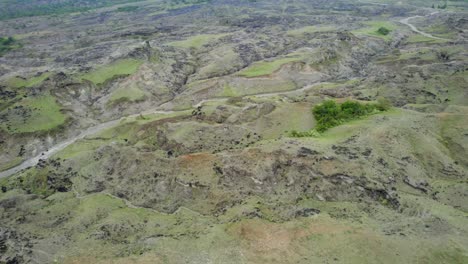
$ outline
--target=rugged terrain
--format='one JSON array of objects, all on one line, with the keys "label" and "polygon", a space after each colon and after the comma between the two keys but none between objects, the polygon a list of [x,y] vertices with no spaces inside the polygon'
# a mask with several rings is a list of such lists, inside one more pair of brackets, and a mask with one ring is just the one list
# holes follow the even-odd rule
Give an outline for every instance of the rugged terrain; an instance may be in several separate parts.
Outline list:
[{"label": "rugged terrain", "polygon": [[[281,0],[146,1],[75,1],[38,1],[36,9],[7,0],[0,1],[6,7],[0,17],[0,263],[468,263],[468,2],[462,1],[422,1]],[[305,137],[294,137],[292,131],[312,132],[316,124],[311,109],[325,100],[371,102],[384,97],[393,104],[390,110],[375,113]]]}]

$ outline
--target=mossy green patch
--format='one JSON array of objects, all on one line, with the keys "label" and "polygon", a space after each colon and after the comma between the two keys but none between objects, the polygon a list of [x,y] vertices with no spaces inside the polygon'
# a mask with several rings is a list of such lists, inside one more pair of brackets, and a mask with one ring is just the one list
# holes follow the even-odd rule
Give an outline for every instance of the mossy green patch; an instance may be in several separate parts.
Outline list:
[{"label": "mossy green patch", "polygon": [[183,48],[200,48],[210,42],[215,41],[229,34],[200,34],[202,35],[198,35],[190,37],[185,40],[177,41],[169,43],[169,45],[170,45]]},{"label": "mossy green patch", "polygon": [[436,59],[435,55],[430,48],[421,48],[416,51],[403,52],[398,58],[398,60],[403,60],[416,59],[430,61],[430,60],[434,60]]},{"label": "mossy green patch", "polygon": [[126,207],[125,203],[121,200],[111,197],[105,194],[98,193],[96,194],[87,196],[80,200],[80,204],[74,210],[74,216],[72,220],[69,224],[75,224],[81,226],[88,226],[105,217],[114,210]]},{"label": "mossy green patch", "polygon": [[426,31],[438,37],[445,38],[455,38],[456,34],[457,33],[450,28],[450,27],[445,24],[442,23],[440,24],[431,25],[423,30]]},{"label": "mossy green patch", "polygon": [[459,46],[453,46],[450,48],[437,48],[423,47],[413,50],[409,50],[401,52],[394,52],[396,53],[381,58],[377,61],[380,63],[403,62],[409,60],[423,62],[438,62],[443,61],[442,54],[448,59],[452,59],[461,57],[462,51],[464,49]]},{"label": "mossy green patch", "polygon": [[36,168],[32,168],[14,177],[7,178],[2,181],[1,185],[6,187],[9,189],[22,189],[34,194],[43,195],[49,195],[53,193],[53,190],[50,190],[48,184],[48,177],[49,171],[47,168],[41,169]]},{"label": "mossy green patch", "polygon": [[278,70],[283,65],[292,62],[302,61],[300,60],[303,59],[299,56],[292,56],[290,57],[280,58],[269,61],[265,61],[257,62],[254,63],[248,67],[242,70],[238,73],[240,76],[249,77],[247,78],[263,76],[271,74]]},{"label": "mossy green patch", "polygon": [[80,78],[84,80],[88,80],[92,82],[97,85],[103,84],[106,81],[116,76],[129,75],[135,73],[143,62],[141,60],[131,59],[122,59],[114,62],[108,65],[103,66],[95,70],[88,73],[82,75]]},{"label": "mossy green patch", "polygon": [[146,96],[146,93],[139,88],[134,84],[131,85],[127,87],[121,87],[114,91],[111,95],[109,101],[110,104],[117,104],[123,102],[135,102],[143,100]]},{"label": "mossy green patch", "polygon": [[250,123],[249,126],[265,139],[274,139],[278,138],[292,130],[296,130],[303,131],[312,129],[315,125],[315,121],[310,111],[312,105],[308,103],[283,103],[278,105],[274,111],[255,121]]},{"label": "mossy green patch", "polygon": [[91,139],[85,139],[76,142],[67,147],[54,156],[59,157],[65,159],[73,158],[80,155],[88,153],[91,153],[99,147],[109,142],[109,140]]},{"label": "mossy green patch", "polygon": [[440,43],[444,43],[448,41],[440,39],[435,39],[431,38],[418,34],[414,34],[410,36],[406,39],[407,44],[408,43],[429,43],[433,44]]},{"label": "mossy green patch", "polygon": [[125,119],[119,124],[114,127],[105,130],[97,134],[78,141],[70,145],[53,156],[56,158],[69,159],[71,158],[84,157],[91,154],[100,147],[115,142],[133,144],[137,144],[138,137],[136,135],[140,130],[142,125],[166,118],[171,118],[191,114],[192,110],[190,110],[168,114],[146,114],[131,118]]},{"label": "mossy green patch", "polygon": [[56,128],[64,124],[66,120],[66,116],[61,112],[61,108],[54,97],[50,95],[41,95],[41,96],[25,98],[2,112],[7,115],[7,122],[3,122],[0,125],[1,128],[10,133],[26,133],[42,131],[48,131]]},{"label": "mossy green patch", "polygon": [[50,72],[46,72],[35,76],[27,78],[18,77],[14,77],[7,81],[8,85],[14,88],[19,88],[26,87],[26,88],[35,86],[41,83],[51,75],[51,73]]},{"label": "mossy green patch", "polygon": [[233,88],[228,85],[225,85],[223,89],[223,91],[221,95],[221,96],[226,97],[234,97],[238,96],[238,95]]},{"label": "mossy green patch", "polygon": [[290,91],[298,89],[297,84],[290,80],[278,79],[279,80],[266,79],[259,79],[255,82],[231,83],[232,91],[238,96],[245,96],[263,94],[267,93],[282,92]]}]

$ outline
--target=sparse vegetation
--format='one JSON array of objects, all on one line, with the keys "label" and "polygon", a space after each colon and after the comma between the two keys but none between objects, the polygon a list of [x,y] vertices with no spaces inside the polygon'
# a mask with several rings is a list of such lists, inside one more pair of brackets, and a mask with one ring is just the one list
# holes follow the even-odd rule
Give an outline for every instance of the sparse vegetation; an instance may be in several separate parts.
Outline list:
[{"label": "sparse vegetation", "polygon": [[38,85],[48,78],[51,74],[50,72],[43,72],[45,73],[40,73],[34,76],[26,78],[22,77],[18,77],[18,76],[11,79],[7,82],[8,85],[15,88],[20,88],[24,87],[27,88],[32,87]]},{"label": "sparse vegetation", "polygon": [[11,37],[0,37],[0,56],[4,55],[7,52],[20,47],[20,46],[16,39],[10,36]]},{"label": "sparse vegetation", "polygon": [[292,62],[300,61],[302,57],[298,56],[292,56],[269,61],[265,61],[257,62],[239,72],[239,76],[249,77],[249,78],[267,75],[271,74],[278,70],[283,65]]},{"label": "sparse vegetation", "polygon": [[228,34],[201,34],[203,35],[198,35],[190,37],[185,40],[177,41],[169,43],[170,45],[183,48],[200,48],[205,45],[212,41],[216,41],[218,39],[227,35]]},{"label": "sparse vegetation", "polygon": [[132,12],[138,9],[140,7],[136,6],[126,6],[122,7],[118,7],[117,9],[117,12]]},{"label": "sparse vegetation", "polygon": [[90,81],[97,85],[103,84],[106,81],[116,76],[123,76],[132,74],[136,72],[142,63],[142,61],[134,59],[123,59],[115,62],[109,65],[104,66],[81,76],[81,79],[89,80]]},{"label": "sparse vegetation", "polygon": [[118,4],[136,2],[143,1],[141,0],[103,0],[99,1],[87,0],[74,1],[76,0],[52,1],[51,0],[45,1],[21,0],[0,0],[0,6],[3,6],[0,10],[0,20],[23,17],[30,17],[35,16],[64,14],[74,12],[82,12],[102,7],[111,6]]},{"label": "sparse vegetation", "polygon": [[[467,1],[448,1],[447,12],[427,8],[444,0],[336,0],[318,1],[296,0],[281,1],[263,0],[166,0],[146,1],[75,0],[72,5],[83,7],[94,1],[85,12],[61,13],[1,21],[4,41],[22,45],[0,57],[0,263],[242,263],[376,263],[468,263],[468,195],[468,158],[468,112],[466,34]],[[5,2],[30,10],[35,5],[64,4],[72,0],[0,0],[0,14]],[[114,2],[120,5],[94,8],[104,2]]]},{"label": "sparse vegetation", "polygon": [[25,133],[49,131],[65,123],[66,117],[62,112],[54,97],[50,95],[44,95],[36,97],[32,97],[24,99],[2,112],[8,120],[0,124],[0,127],[10,133]]},{"label": "sparse vegetation", "polygon": [[319,32],[323,32],[332,31],[336,30],[336,27],[328,26],[308,26],[304,27],[288,31],[288,35],[295,36],[299,36],[305,34],[310,34]]},{"label": "sparse vegetation", "polygon": [[414,34],[410,36],[406,39],[407,44],[408,43],[444,43],[448,41],[441,39],[437,39],[429,38],[425,36],[418,34]]},{"label": "sparse vegetation", "polygon": [[131,102],[140,101],[144,99],[146,95],[146,93],[144,92],[135,85],[132,85],[128,87],[124,87],[120,88],[112,93],[111,96],[109,103],[112,104],[116,104],[128,101],[129,102]]}]

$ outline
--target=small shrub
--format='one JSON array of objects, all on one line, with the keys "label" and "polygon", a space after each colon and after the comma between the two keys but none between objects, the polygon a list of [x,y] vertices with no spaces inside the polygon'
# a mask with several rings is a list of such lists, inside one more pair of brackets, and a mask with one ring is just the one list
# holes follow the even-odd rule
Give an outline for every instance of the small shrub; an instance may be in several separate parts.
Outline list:
[{"label": "small shrub", "polygon": [[387,35],[392,31],[384,27],[380,27],[377,31],[379,34],[383,35]]},{"label": "small shrub", "polygon": [[449,61],[450,57],[450,55],[447,51],[443,50],[438,52],[437,53],[437,58],[442,61]]}]

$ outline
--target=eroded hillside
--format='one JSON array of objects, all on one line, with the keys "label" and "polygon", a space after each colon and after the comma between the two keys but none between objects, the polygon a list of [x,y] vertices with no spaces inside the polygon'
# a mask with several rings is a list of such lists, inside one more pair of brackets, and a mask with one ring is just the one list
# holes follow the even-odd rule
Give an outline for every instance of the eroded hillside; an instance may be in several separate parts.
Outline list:
[{"label": "eroded hillside", "polygon": [[[246,1],[215,0],[211,1],[120,1],[128,4],[94,6],[82,12],[54,12],[50,15],[12,18],[1,21],[0,96],[0,263],[466,263],[468,259],[468,73],[466,1],[449,1],[444,8],[442,2],[384,0],[376,2],[342,0]],[[384,98],[392,107],[350,121],[346,120],[319,134],[312,108],[329,99],[339,103],[351,100],[368,105]]]}]

